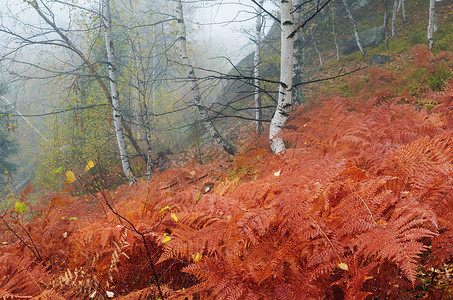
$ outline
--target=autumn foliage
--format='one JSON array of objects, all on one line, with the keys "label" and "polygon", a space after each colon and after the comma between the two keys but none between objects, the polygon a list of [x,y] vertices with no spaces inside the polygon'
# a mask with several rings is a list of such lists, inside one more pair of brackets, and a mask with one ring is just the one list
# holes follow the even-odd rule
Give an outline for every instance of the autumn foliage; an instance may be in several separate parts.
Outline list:
[{"label": "autumn foliage", "polygon": [[436,105],[429,110],[415,100],[386,93],[384,87],[394,79],[394,73],[373,71],[370,88],[382,87],[381,94],[348,98],[336,96],[299,108],[282,134],[288,149],[284,155],[274,156],[263,146],[265,138],[256,138],[244,144],[232,163],[216,161],[206,165],[187,164],[184,168],[168,170],[133,186],[121,186],[115,191],[100,190],[84,197],[72,197],[64,192],[51,198],[49,204],[31,220],[12,211],[2,217],[0,243],[0,299],[15,299],[30,296],[39,299],[103,299],[111,295],[120,299],[156,299],[163,295],[165,299],[364,299],[398,299],[415,296],[435,298],[451,297],[451,271],[453,252],[453,80],[439,92],[426,91],[422,97],[435,101]]}]

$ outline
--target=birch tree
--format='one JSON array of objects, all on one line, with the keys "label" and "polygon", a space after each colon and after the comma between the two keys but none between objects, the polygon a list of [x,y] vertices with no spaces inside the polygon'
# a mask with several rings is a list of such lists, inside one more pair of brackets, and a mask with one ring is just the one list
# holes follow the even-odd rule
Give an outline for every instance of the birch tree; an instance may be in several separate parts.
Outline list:
[{"label": "birch tree", "polygon": [[[101,17],[105,31],[106,43],[106,49],[112,60],[109,64],[109,73],[110,86],[115,94],[111,94],[110,90],[104,82],[101,75],[93,68],[90,68],[91,75],[99,85],[103,93],[113,108],[114,123],[115,129],[115,134],[117,138],[117,144],[121,157],[123,170],[130,183],[135,183],[135,178],[132,173],[126,149],[123,130],[129,131],[129,137],[133,142],[133,136],[129,129],[122,120],[121,111],[118,100],[118,90],[112,87],[112,81],[115,81],[114,87],[116,84],[116,78],[112,79],[111,75],[116,76],[115,71],[113,45],[113,40],[111,34],[111,26],[104,20],[108,20],[106,15]],[[8,33],[21,39],[27,40],[27,44],[48,44],[65,48],[76,55],[82,62],[83,66],[93,66],[90,60],[82,51],[57,24],[53,13],[47,5],[43,4],[43,7],[39,4],[43,2],[34,0],[32,1],[26,1],[36,12],[39,16],[61,40],[46,40],[34,42],[21,37],[11,32]],[[102,0],[102,7],[105,8],[108,3]],[[111,12],[104,9],[105,15]],[[110,35],[108,32],[110,29]]]},{"label": "birch tree", "polygon": [[136,180],[131,169],[125,142],[122,123],[122,114],[119,100],[119,96],[117,84],[117,75],[112,28],[112,24],[110,6],[110,0],[102,0],[103,16],[103,26],[104,30],[109,74],[110,92],[111,102],[113,109],[113,118],[114,128],[122,164],[123,170],[130,184],[136,182]]},{"label": "birch tree", "polygon": [[254,66],[254,79],[255,95],[254,93],[255,106],[256,130],[258,134],[262,134],[263,130],[262,119],[262,101],[260,83],[259,76],[260,78],[260,64],[261,60],[260,57],[262,38],[262,28],[263,26],[262,9],[265,0],[259,0],[259,4],[256,12],[257,14],[256,18],[255,33],[255,43]]},{"label": "birch tree", "polygon": [[[294,62],[293,67],[294,76],[293,81],[296,82],[300,82],[302,77],[302,68],[303,62],[302,55],[303,51],[302,42],[302,36],[301,31],[297,31],[294,38],[293,61]],[[302,18],[302,9],[301,0],[294,0],[293,4],[294,8],[294,23],[297,24]],[[299,106],[301,103],[301,99],[305,98],[304,97],[303,92],[300,88],[294,88],[292,92],[292,99],[293,97],[292,104],[295,106]]]},{"label": "birch tree", "polygon": [[384,33],[385,49],[388,50],[388,42],[389,38],[388,29],[388,18],[389,20],[388,11],[388,0],[383,0],[384,10],[384,23],[383,21]]},{"label": "birch tree", "polygon": [[354,34],[358,48],[359,48],[363,56],[367,55],[366,54],[366,52],[363,47],[359,36],[357,23],[354,18],[348,4],[347,4],[346,0],[342,0],[343,4],[344,7],[347,13],[350,20],[353,25],[354,30]]},{"label": "birch tree", "polygon": [[398,0],[394,0],[393,6],[392,17],[392,27],[391,25],[392,33],[392,37],[395,38],[396,36],[396,23],[397,17],[398,5],[399,1]]},{"label": "birch tree", "polygon": [[406,23],[407,23],[408,19],[407,18],[407,12],[405,2],[406,4],[406,0],[400,0],[401,4],[401,6],[403,17],[403,22]]},{"label": "birch tree", "polygon": [[283,139],[279,135],[280,132],[286,124],[292,106],[293,62],[294,36],[294,20],[292,0],[280,0],[281,22],[281,58],[280,75],[279,96],[276,110],[270,124],[270,129],[269,138],[272,150],[276,154],[281,152],[286,149]]},{"label": "birch tree", "polygon": [[428,23],[427,36],[428,48],[432,50],[434,46],[434,32],[435,32],[437,28],[436,19],[436,10],[435,3],[436,5],[436,0],[430,0],[429,7],[429,16]]},{"label": "birch tree", "polygon": [[208,116],[206,107],[203,105],[197,76],[196,75],[195,70],[189,59],[187,48],[187,37],[183,11],[182,0],[176,0],[176,16],[178,25],[179,33],[178,39],[180,44],[181,57],[183,66],[187,74],[191,89],[194,104],[196,105],[203,124],[212,139],[226,152],[233,156],[236,151],[236,147],[231,144],[222,137]]},{"label": "birch tree", "polygon": [[340,58],[340,51],[338,42],[337,37],[335,26],[336,20],[336,16],[333,5],[330,5],[329,13],[331,22],[332,32],[334,40],[335,49],[336,53],[336,58],[339,62]]}]

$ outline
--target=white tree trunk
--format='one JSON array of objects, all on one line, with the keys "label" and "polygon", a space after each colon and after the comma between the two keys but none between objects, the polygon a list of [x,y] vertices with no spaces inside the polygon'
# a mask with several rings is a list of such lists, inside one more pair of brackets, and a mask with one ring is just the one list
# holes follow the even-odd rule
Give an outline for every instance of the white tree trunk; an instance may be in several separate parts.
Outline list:
[{"label": "white tree trunk", "polygon": [[407,23],[408,19],[407,18],[407,12],[405,2],[406,4],[406,0],[401,0],[402,11],[403,17],[403,22],[406,23]]},{"label": "white tree trunk", "polygon": [[130,184],[135,183],[136,180],[131,169],[125,143],[122,122],[122,113],[119,101],[119,95],[117,85],[117,79],[115,59],[113,37],[111,25],[111,17],[109,0],[103,0],[103,23],[105,36],[106,48],[108,62],[109,78],[111,94],[111,101],[113,108],[113,116],[114,128],[117,139],[123,170]]},{"label": "white tree trunk", "polygon": [[199,114],[205,127],[212,139],[226,151],[229,155],[234,155],[236,148],[225,140],[220,134],[214,126],[207,114],[206,108],[203,105],[201,99],[201,94],[199,88],[198,80],[196,76],[194,68],[190,62],[188,55],[186,37],[186,29],[184,20],[183,9],[181,0],[176,0],[176,8],[177,18],[179,33],[178,39],[180,43],[182,62],[187,73],[188,79],[190,83],[191,89],[195,104],[198,108]]},{"label": "white tree trunk", "polygon": [[435,30],[435,18],[436,20],[435,0],[430,0],[429,13],[428,27],[427,34],[428,45],[429,49],[432,49],[434,45],[434,41],[433,37]]},{"label": "white tree trunk", "polygon": [[394,0],[393,10],[392,15],[392,37],[395,38],[396,36],[396,22],[397,12],[398,4],[398,0]]},{"label": "white tree trunk", "polygon": [[320,63],[320,67],[323,67],[323,62],[321,53],[318,48],[316,43],[314,35],[312,34],[311,36],[314,48],[318,55],[319,63]]},{"label": "white tree trunk", "polygon": [[[343,4],[345,8],[349,18],[353,25],[354,29],[354,33],[357,45],[361,52],[363,56],[367,55],[361,43],[358,31],[358,27],[356,22],[346,1],[347,0],[342,0]],[[396,1],[398,0],[394,0]]]},{"label": "white tree trunk", "polygon": [[[302,54],[302,40],[301,42],[302,36],[301,31],[298,30],[294,37],[293,62],[293,82],[301,82],[302,74],[302,67],[303,63]],[[300,100],[304,99],[303,90],[299,87],[297,88],[293,88],[292,93],[292,104],[294,107],[298,106],[303,102]],[[294,24],[300,24],[302,15],[302,9],[300,8],[293,12],[294,16]],[[293,0],[293,5],[294,9],[298,8],[301,4],[301,0]]]},{"label": "white tree trunk", "polygon": [[389,20],[388,13],[388,0],[384,0],[384,20],[383,25],[384,29],[384,33],[385,49],[388,50],[389,33],[388,32],[388,18]]},{"label": "white tree trunk", "polygon": [[271,122],[269,136],[271,147],[274,153],[279,153],[286,149],[283,139],[278,135],[285,125],[292,107],[292,91],[293,69],[293,59],[294,37],[291,33],[293,32],[294,28],[293,7],[292,0],[280,0],[281,12],[281,24],[282,28],[281,35],[281,59],[280,82],[278,102],[276,110]]},{"label": "white tree trunk", "polygon": [[260,84],[259,75],[260,77],[260,66],[261,60],[260,56],[261,46],[261,39],[262,23],[263,25],[262,18],[262,7],[264,3],[264,0],[259,0],[259,6],[257,9],[256,25],[255,32],[255,45],[254,66],[254,70],[255,102],[255,112],[256,126],[256,130],[259,135],[263,133],[262,116],[262,102]]},{"label": "white tree trunk", "polygon": [[336,52],[336,58],[339,62],[340,58],[340,52],[337,37],[335,27],[335,23],[333,15],[331,21],[333,22],[331,23],[332,27],[332,31],[334,39],[334,41]]}]

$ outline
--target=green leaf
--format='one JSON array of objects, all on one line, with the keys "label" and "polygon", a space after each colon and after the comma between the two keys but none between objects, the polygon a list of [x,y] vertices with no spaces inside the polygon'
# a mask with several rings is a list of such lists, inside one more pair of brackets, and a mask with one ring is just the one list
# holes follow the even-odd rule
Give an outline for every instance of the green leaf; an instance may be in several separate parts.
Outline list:
[{"label": "green leaf", "polygon": [[15,211],[19,213],[23,213],[23,212],[27,211],[28,207],[24,204],[16,201],[15,204]]},{"label": "green leaf", "polygon": [[161,209],[160,212],[161,213],[165,211],[165,210],[169,210],[170,208],[168,205],[167,206]]},{"label": "green leaf", "polygon": [[60,168],[57,168],[51,171],[50,174],[54,174],[63,172],[63,167],[58,167]]},{"label": "green leaf", "polygon": [[78,220],[78,218],[76,217],[72,217],[69,219],[70,221],[74,220]]}]

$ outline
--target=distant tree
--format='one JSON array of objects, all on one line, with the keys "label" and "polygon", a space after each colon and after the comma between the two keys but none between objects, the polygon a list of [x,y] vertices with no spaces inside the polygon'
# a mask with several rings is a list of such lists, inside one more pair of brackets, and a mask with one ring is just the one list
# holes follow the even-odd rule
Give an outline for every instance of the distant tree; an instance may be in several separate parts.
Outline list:
[{"label": "distant tree", "polygon": [[2,190],[10,180],[12,174],[16,169],[16,165],[10,161],[12,155],[16,154],[18,151],[18,145],[14,137],[15,130],[17,126],[15,122],[11,118],[11,109],[4,103],[0,99],[0,190]]},{"label": "distant tree", "polygon": [[437,23],[436,10],[435,3],[436,5],[436,0],[430,0],[429,7],[429,17],[428,22],[427,37],[428,45],[429,49],[433,49],[434,45],[434,34],[437,30]]},{"label": "distant tree", "polygon": [[363,47],[359,36],[357,23],[354,18],[348,4],[347,4],[346,0],[342,0],[343,2],[344,7],[352,24],[353,24],[354,32],[355,37],[357,45],[361,52],[364,57],[366,54],[366,53]]},{"label": "distant tree", "polygon": [[385,49],[388,50],[388,42],[389,38],[388,29],[388,18],[389,20],[388,11],[388,0],[383,0],[384,12],[384,23],[383,21],[384,33]]},{"label": "distant tree", "polygon": [[261,52],[263,20],[262,15],[262,7],[264,3],[264,0],[259,0],[259,5],[256,12],[257,14],[256,18],[255,37],[255,44],[254,67],[254,74],[255,96],[255,107],[256,129],[257,133],[260,134],[263,132],[262,117],[263,116],[262,109],[262,95],[260,87],[260,79],[259,81],[260,73],[260,68],[261,58],[260,54]]},{"label": "distant tree", "polygon": [[193,66],[188,56],[187,43],[187,36],[182,4],[181,0],[176,0],[176,11],[179,34],[178,38],[180,45],[181,58],[183,66],[187,74],[187,78],[190,84],[191,91],[193,96],[193,103],[198,109],[199,114],[202,119],[202,123],[212,139],[226,152],[233,156],[236,151],[236,147],[222,137],[210,118],[208,117],[207,109],[203,104],[198,79]]}]

